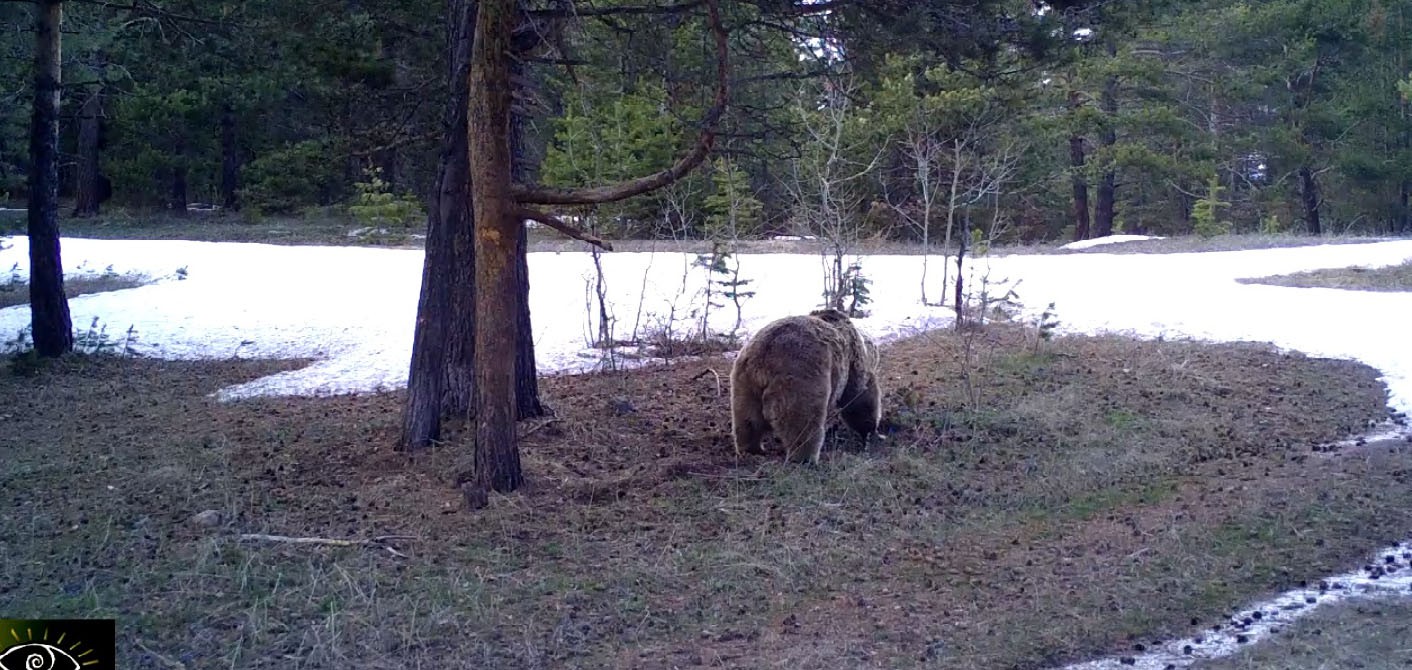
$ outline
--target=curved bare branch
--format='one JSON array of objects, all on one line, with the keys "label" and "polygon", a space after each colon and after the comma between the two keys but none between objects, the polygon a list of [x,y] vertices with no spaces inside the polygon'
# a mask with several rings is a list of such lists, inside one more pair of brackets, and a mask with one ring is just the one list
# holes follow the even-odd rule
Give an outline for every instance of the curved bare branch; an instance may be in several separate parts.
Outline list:
[{"label": "curved bare branch", "polygon": [[727,105],[729,94],[729,78],[727,34],[721,19],[718,0],[705,0],[710,28],[715,38],[717,62],[717,89],[713,104],[703,117],[701,133],[694,147],[671,166],[654,174],[636,179],[603,186],[577,189],[560,189],[531,185],[516,184],[512,188],[512,197],[521,204],[572,205],[596,204],[617,201],[664,187],[682,178],[702,163],[714,144],[716,127]]},{"label": "curved bare branch", "polygon": [[515,215],[523,220],[529,220],[538,222],[562,233],[571,238],[576,239],[609,251],[613,250],[611,244],[597,237],[547,213],[523,207],[516,210]]}]

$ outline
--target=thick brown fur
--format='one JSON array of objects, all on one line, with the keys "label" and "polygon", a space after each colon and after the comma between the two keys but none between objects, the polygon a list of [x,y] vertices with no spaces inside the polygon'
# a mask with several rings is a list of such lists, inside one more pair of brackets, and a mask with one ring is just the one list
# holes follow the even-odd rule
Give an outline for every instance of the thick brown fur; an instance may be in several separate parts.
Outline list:
[{"label": "thick brown fur", "polygon": [[732,425],[737,454],[764,453],[763,440],[771,430],[783,442],[788,461],[818,463],[831,410],[837,408],[844,423],[867,440],[877,429],[881,411],[881,394],[877,376],[879,358],[876,346],[856,329],[849,317],[841,311],[829,309],[780,319],[762,328],[742,349],[733,366],[731,377]]}]

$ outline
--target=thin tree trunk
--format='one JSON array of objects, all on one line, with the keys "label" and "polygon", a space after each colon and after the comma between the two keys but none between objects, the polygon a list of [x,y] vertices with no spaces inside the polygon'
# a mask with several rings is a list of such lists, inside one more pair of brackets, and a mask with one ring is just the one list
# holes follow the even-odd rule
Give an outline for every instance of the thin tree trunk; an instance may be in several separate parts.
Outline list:
[{"label": "thin tree trunk", "polygon": [[1093,237],[1104,237],[1113,234],[1115,211],[1116,176],[1113,171],[1109,170],[1104,172],[1096,190],[1096,195]]},{"label": "thin tree trunk", "polygon": [[520,286],[517,277],[516,247],[521,225],[510,190],[512,163],[509,138],[512,95],[509,41],[516,13],[514,0],[481,0],[472,50],[470,85],[474,92],[469,109],[471,197],[475,221],[476,293],[475,373],[476,413],[475,481],[462,488],[471,506],[483,506],[488,489],[504,492],[516,490],[523,481],[516,441],[515,362],[520,324],[517,311]]},{"label": "thin tree trunk", "polygon": [[188,169],[186,163],[186,140],[182,134],[178,133],[173,153],[173,162],[170,174],[170,192],[168,206],[175,216],[184,217],[188,214],[187,206],[189,202],[187,184]]},{"label": "thin tree trunk", "polygon": [[450,0],[448,7],[449,88],[451,93],[445,117],[445,135],[432,207],[429,211],[423,278],[418,307],[400,447],[412,450],[427,447],[440,438],[442,415],[457,412],[468,416],[473,386],[474,340],[474,261],[471,233],[473,223],[469,206],[467,108],[469,101],[468,72],[476,6],[475,0]]},{"label": "thin tree trunk", "polygon": [[[103,87],[99,83],[90,88],[80,110],[77,147],[76,201],[72,216],[79,217],[90,217],[98,214],[104,190],[100,170],[100,147]],[[95,69],[101,81],[103,57],[101,53],[97,57],[99,64]]]},{"label": "thin tree trunk", "polygon": [[1090,218],[1088,198],[1088,185],[1083,173],[1086,160],[1084,145],[1084,138],[1078,135],[1072,135],[1069,139],[1071,166],[1074,170],[1072,178],[1073,212],[1075,225],[1074,232],[1074,241],[1088,240],[1090,233]]},{"label": "thin tree trunk", "polygon": [[35,93],[31,126],[28,219],[28,230],[30,263],[30,300],[34,349],[40,356],[56,357],[73,349],[72,323],[64,288],[58,223],[58,150],[61,67],[61,41],[62,3],[57,0],[40,0],[36,12]]},{"label": "thin tree trunk", "polygon": [[1412,222],[1409,221],[1409,200],[1412,195],[1412,181],[1402,180],[1399,186],[1399,202],[1398,213],[1395,224],[1396,228],[1394,232],[1399,233],[1404,233],[1412,231]]},{"label": "thin tree trunk", "polygon": [[[519,288],[519,303],[516,311],[519,327],[515,361],[516,371],[516,415],[519,420],[544,416],[548,412],[540,399],[529,302],[528,235],[527,227],[519,222],[516,243],[516,282]],[[512,166],[511,173],[514,183],[530,183],[532,172],[527,149],[527,126],[524,111],[512,107],[510,123],[510,147]],[[520,81],[524,78],[523,59],[516,58],[511,61],[511,81]],[[538,35],[538,31],[528,30],[520,34]],[[517,44],[517,51],[523,51]]]},{"label": "thin tree trunk", "polygon": [[1310,234],[1317,235],[1323,234],[1320,219],[1320,199],[1316,179],[1311,169],[1306,165],[1299,169],[1301,199],[1305,214],[1307,229]]},{"label": "thin tree trunk", "polygon": [[[962,147],[959,140],[953,140],[953,156],[950,187],[948,196],[947,211],[947,221],[944,234],[943,247],[944,253],[949,250],[953,236],[961,169],[962,169],[961,158]],[[945,297],[946,285],[949,280],[949,267],[943,260],[943,278],[941,294],[943,304]]]},{"label": "thin tree trunk", "polygon": [[964,288],[963,273],[966,248],[969,235],[969,230],[959,238],[958,250],[956,260],[956,267],[957,277],[954,290],[955,328],[959,330],[964,326],[965,317],[964,310]]},{"label": "thin tree trunk", "polygon": [[239,152],[236,136],[236,122],[234,106],[227,101],[222,107],[220,122],[220,144],[222,160],[220,187],[221,207],[226,210],[239,210],[240,166]]},{"label": "thin tree trunk", "polygon": [[[1094,237],[1110,236],[1113,232],[1115,215],[1116,175],[1114,170],[1108,169],[1104,171],[1097,189],[1094,217]],[[1117,76],[1111,76],[1106,79],[1100,101],[1100,107],[1108,121],[1101,135],[1102,146],[1110,150],[1116,143],[1116,133],[1113,126],[1118,109],[1117,95],[1118,81]],[[1115,45],[1110,42],[1108,46],[1109,57],[1117,55]]]}]

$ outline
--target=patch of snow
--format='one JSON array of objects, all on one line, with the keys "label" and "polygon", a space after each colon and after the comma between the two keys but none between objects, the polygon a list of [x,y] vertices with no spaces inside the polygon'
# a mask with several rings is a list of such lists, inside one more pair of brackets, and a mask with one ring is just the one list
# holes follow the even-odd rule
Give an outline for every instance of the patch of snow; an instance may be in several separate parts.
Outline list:
[{"label": "patch of snow", "polygon": [[1157,236],[1118,234],[1067,243],[1059,247],[1060,249],[1079,250],[1091,248],[1099,246],[1112,244],[1165,238]]},{"label": "patch of snow", "polygon": [[[223,397],[262,395],[323,395],[393,389],[404,386],[422,263],[421,250],[176,241],[65,239],[62,246],[68,275],[142,274],[159,280],[143,287],[77,297],[70,302],[75,324],[97,317],[112,330],[137,329],[139,354],[174,359],[245,357],[310,358],[315,364],[224,390]],[[1412,294],[1290,288],[1236,283],[1236,279],[1331,267],[1396,265],[1412,257],[1412,240],[1211,253],[1131,255],[1009,256],[972,262],[974,271],[989,274],[995,296],[1014,286],[1029,319],[1055,301],[1060,333],[1118,332],[1143,337],[1185,337],[1217,341],[1256,340],[1314,355],[1360,360],[1382,370],[1397,410],[1412,411],[1412,358],[1402,355],[1402,315],[1412,312]],[[599,366],[600,352],[588,346],[597,321],[589,302],[594,273],[590,255],[583,252],[531,253],[531,300],[538,365],[546,373],[585,371]],[[617,340],[666,326],[671,313],[679,332],[692,327],[706,277],[691,254],[656,252],[604,254],[607,300]],[[739,255],[745,287],[757,293],[744,304],[741,327],[745,336],[772,319],[817,308],[823,288],[821,258],[806,254]],[[863,274],[872,280],[870,316],[859,321],[861,330],[884,341],[951,323],[951,309],[919,303],[919,256],[863,256]],[[28,273],[27,239],[14,236],[0,255],[0,267]],[[27,308],[0,309],[0,342],[29,323]],[[735,311],[729,306],[712,310],[711,328],[723,332],[734,326]],[[941,294],[939,271],[931,269],[932,298]]]},{"label": "patch of snow", "polygon": [[774,241],[794,241],[815,240],[818,238],[812,235],[776,235],[769,238]]}]

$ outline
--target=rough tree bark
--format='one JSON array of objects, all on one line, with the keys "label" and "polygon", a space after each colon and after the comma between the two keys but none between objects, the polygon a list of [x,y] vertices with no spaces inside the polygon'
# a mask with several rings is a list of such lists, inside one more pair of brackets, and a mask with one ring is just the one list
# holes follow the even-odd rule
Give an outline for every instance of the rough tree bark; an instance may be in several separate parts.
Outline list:
[{"label": "rough tree bark", "polygon": [[[90,87],[79,112],[77,146],[77,170],[75,188],[75,206],[72,213],[74,217],[90,217],[98,214],[103,197],[103,184],[100,171],[100,148],[103,87],[100,83]],[[102,79],[102,52],[96,56],[97,63],[95,70],[98,80]]]},{"label": "rough tree bark", "polygon": [[238,196],[240,185],[240,162],[236,131],[236,119],[233,103],[225,102],[222,106],[220,125],[221,171],[220,187],[221,207],[226,210],[239,210]]},{"label": "rough tree bark", "polygon": [[504,492],[516,490],[523,480],[515,437],[515,358],[519,333],[516,247],[522,225],[511,191],[510,121],[512,98],[510,71],[510,36],[515,24],[516,7],[513,0],[480,0],[472,49],[470,79],[471,86],[469,159],[472,209],[475,221],[476,309],[475,349],[478,363],[475,367],[476,420],[475,481],[462,486],[469,504],[476,508],[485,504],[484,497],[489,490]]},{"label": "rough tree bark", "polygon": [[1309,166],[1305,165],[1300,168],[1298,173],[1300,182],[1300,194],[1306,221],[1307,229],[1310,234],[1317,235],[1323,234],[1320,218],[1320,198],[1316,178]]},{"label": "rough tree bark", "polygon": [[475,224],[475,350],[476,440],[472,478],[460,485],[470,507],[485,505],[489,490],[506,491],[517,489],[523,480],[515,437],[517,344],[520,337],[520,304],[523,298],[517,254],[524,219],[540,221],[576,238],[607,246],[602,242],[546,213],[529,208],[529,204],[597,204],[631,197],[669,184],[698,167],[714,144],[715,128],[728,100],[727,36],[721,22],[718,0],[704,0],[716,45],[718,86],[714,103],[703,119],[701,134],[693,148],[669,168],[647,176],[613,185],[573,190],[512,183],[511,119],[513,94],[510,63],[513,57],[510,40],[516,17],[515,0],[480,0],[471,52],[470,87],[475,93],[468,108],[470,192]]},{"label": "rough tree bark", "polygon": [[458,410],[468,415],[473,387],[474,273],[471,233],[473,224],[469,199],[467,108],[469,101],[468,74],[476,8],[475,0],[450,0],[448,7],[448,57],[450,96],[445,118],[446,133],[439,165],[436,189],[429,212],[423,276],[419,300],[400,447],[408,449],[426,448],[440,437],[442,416]]},{"label": "rough tree bark", "polygon": [[47,357],[57,357],[73,349],[72,323],[64,288],[58,223],[58,151],[61,66],[61,41],[62,3],[58,0],[39,0],[36,11],[35,95],[31,122],[28,221],[30,268],[30,301],[32,321],[32,337],[36,354]]},{"label": "rough tree bark", "polygon": [[[547,412],[540,398],[529,303],[528,228],[521,223],[517,228],[515,281],[519,285],[520,297],[517,317],[519,332],[515,362],[516,388],[516,413],[518,419],[543,417]],[[510,123],[511,178],[514,183],[529,183],[532,173],[526,147],[528,126],[524,109],[512,104]],[[524,76],[523,58],[514,58],[509,65],[512,82],[522,80]],[[520,31],[524,34],[536,35],[536,31]],[[517,51],[528,51],[517,44]]]},{"label": "rough tree bark", "polygon": [[[448,58],[451,98],[445,115],[446,133],[435,192],[429,215],[423,278],[399,449],[425,448],[440,438],[442,421],[447,416],[472,417],[474,406],[474,329],[475,323],[473,218],[470,206],[468,160],[468,122],[470,54],[478,4],[473,0],[452,0],[448,4]],[[532,337],[519,337],[515,361],[517,415],[521,420],[546,414],[540,398]],[[517,245],[517,278],[521,295],[518,316],[521,333],[532,333],[528,297],[527,240],[522,226]],[[512,161],[516,178],[527,171],[522,152],[512,146]],[[522,141],[523,123],[515,123],[513,141]]]}]

